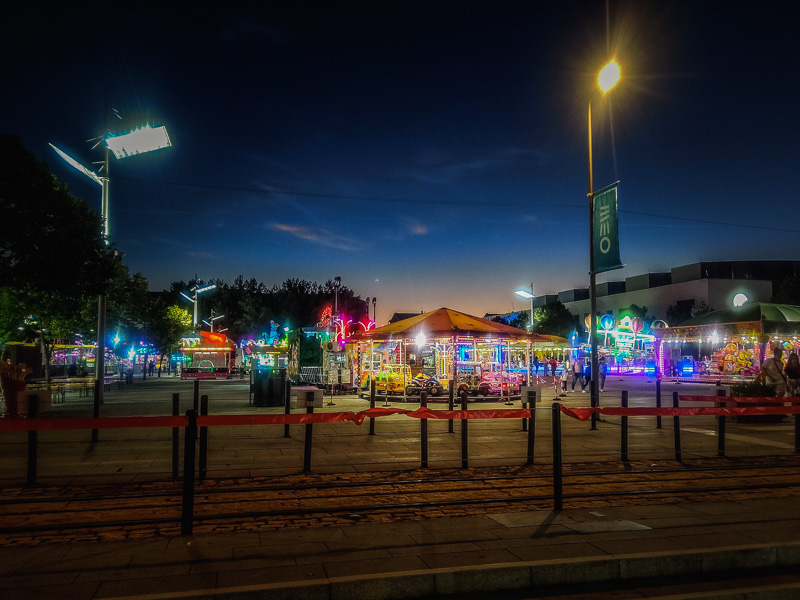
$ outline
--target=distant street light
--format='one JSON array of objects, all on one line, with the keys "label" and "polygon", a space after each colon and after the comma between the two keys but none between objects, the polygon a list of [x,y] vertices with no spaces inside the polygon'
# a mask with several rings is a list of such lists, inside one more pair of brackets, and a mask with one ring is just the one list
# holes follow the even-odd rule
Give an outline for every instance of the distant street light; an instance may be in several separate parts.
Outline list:
[{"label": "distant street light", "polygon": [[[51,147],[69,164],[84,175],[101,185],[101,212],[105,244],[109,245],[110,237],[109,187],[110,177],[109,155],[110,151],[118,159],[170,146],[171,142],[164,126],[153,128],[147,125],[128,133],[120,135],[111,134],[106,124],[106,134],[91,141],[97,141],[94,147],[105,141],[102,176],[98,175],[69,156],[51,143]],[[99,416],[99,405],[103,403],[105,368],[106,302],[106,294],[100,294],[98,300],[97,347],[95,361],[94,417]],[[93,430],[92,437],[93,441],[97,441],[97,430]]]},{"label": "distant street light", "polygon": [[524,289],[516,290],[514,293],[521,297],[526,299],[530,299],[531,304],[530,313],[530,317],[529,330],[533,332],[534,324],[533,316],[534,310],[534,302],[533,283],[531,281],[530,292]]},{"label": "distant street light", "polygon": [[214,322],[224,317],[226,315],[215,315],[213,309],[209,320],[203,320],[203,323],[210,327],[211,334],[214,332]]},{"label": "distant street light", "polygon": [[198,295],[205,292],[210,291],[216,288],[216,284],[211,283],[202,287],[194,286],[189,290],[195,293],[191,297],[182,292],[179,292],[184,298],[193,303],[194,306],[193,311],[193,326],[196,327],[198,320]]},{"label": "distant street light", "polygon": [[[591,378],[590,382],[591,402],[592,407],[599,406],[598,358],[596,332],[597,334],[597,325],[596,276],[594,250],[594,197],[593,174],[592,135],[591,100],[588,104],[588,149],[589,183],[588,197],[589,215],[590,277],[590,333],[591,355]],[[610,91],[617,83],[621,76],[621,70],[615,60],[610,60],[601,70],[598,76],[598,86],[604,94]],[[592,429],[596,429],[596,413],[592,413]]]}]

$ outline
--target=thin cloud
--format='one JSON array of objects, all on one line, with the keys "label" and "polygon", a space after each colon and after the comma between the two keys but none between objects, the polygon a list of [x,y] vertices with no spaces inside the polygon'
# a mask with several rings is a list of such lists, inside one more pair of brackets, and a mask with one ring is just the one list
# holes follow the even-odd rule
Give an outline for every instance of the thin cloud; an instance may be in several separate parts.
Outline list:
[{"label": "thin cloud", "polygon": [[296,237],[313,243],[318,245],[352,252],[362,250],[364,246],[357,241],[337,235],[328,230],[321,228],[304,226],[292,225],[280,223],[273,223],[269,226],[274,229],[288,233]]}]

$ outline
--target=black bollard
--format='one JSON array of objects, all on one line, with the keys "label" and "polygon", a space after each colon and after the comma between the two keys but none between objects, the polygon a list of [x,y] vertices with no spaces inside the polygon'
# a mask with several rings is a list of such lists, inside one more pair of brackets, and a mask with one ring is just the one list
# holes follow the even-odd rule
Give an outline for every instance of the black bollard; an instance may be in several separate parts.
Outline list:
[{"label": "black bollard", "polygon": [[795,452],[796,454],[800,454],[800,413],[796,413],[794,417],[794,430]]},{"label": "black bollard", "polygon": [[553,454],[553,479],[554,511],[559,511],[563,510],[563,492],[562,469],[562,451],[561,428],[561,403],[554,403],[552,406],[552,432]]},{"label": "black bollard", "polygon": [[193,383],[193,408],[195,412],[199,412],[199,400],[200,396],[199,391],[199,380],[194,378]]},{"label": "black bollard", "polygon": [[[673,418],[674,438],[674,443],[675,459],[678,461],[682,461],[680,429],[680,418],[676,414]],[[673,408],[679,408],[679,397],[678,392],[673,392]]]},{"label": "black bollard", "polygon": [[[448,410],[452,412],[454,409],[455,381],[455,379],[450,379],[448,387]],[[451,417],[448,421],[448,433],[454,433],[454,422]]]},{"label": "black bollard", "polygon": [[[198,481],[204,481],[206,477],[207,465],[208,433],[208,428],[204,426],[199,427],[199,449],[198,472]],[[200,399],[200,415],[204,416],[208,415],[208,395],[202,395]]]},{"label": "black bollard", "polygon": [[[468,419],[462,417],[461,422],[461,452],[462,458],[461,462],[464,469],[468,468],[469,459],[468,456]],[[461,411],[467,411],[467,392],[465,389],[461,394]]]},{"label": "black bollard", "polygon": [[[375,409],[376,392],[375,381],[371,377],[370,382],[370,409]],[[370,417],[369,426],[369,435],[375,435],[375,419],[372,417]]]},{"label": "black bollard", "polygon": [[[656,381],[656,407],[660,409],[662,405],[661,398],[661,381],[660,376]],[[661,430],[662,426],[662,419],[660,415],[656,415],[656,428]]]},{"label": "black bollard", "polygon": [[[32,486],[37,484],[38,456],[38,431],[34,430],[28,430],[28,451],[27,474],[27,484]],[[33,394],[28,397],[28,419],[36,419],[38,415],[38,395]]]},{"label": "black bollard", "polygon": [[[628,462],[628,415],[621,415],[621,462]],[[628,391],[624,389],[621,393],[621,408],[628,409]]]},{"label": "black bollard", "polygon": [[[100,406],[100,400],[102,393],[102,387],[104,383],[103,379],[96,379],[94,389],[93,405],[92,418],[99,418]],[[99,438],[99,429],[93,428],[91,432],[91,442],[96,443]]]},{"label": "black bollard", "polygon": [[[180,429],[179,427],[172,427],[172,476],[173,480],[177,480],[179,477],[179,451]],[[179,416],[179,393],[172,393],[172,416]]]},{"label": "black bollard", "polygon": [[[421,468],[428,468],[428,419],[422,418],[420,421],[421,456]],[[427,393],[424,389],[420,395],[420,408],[427,408]]]},{"label": "black bollard", "polygon": [[[718,418],[718,448],[717,453],[718,457],[724,457],[725,453],[726,416],[721,414]],[[717,397],[725,397],[726,393],[726,389],[717,389]],[[720,407],[725,407],[726,403],[723,401],[718,401],[716,404]]]},{"label": "black bollard", "polygon": [[[311,468],[312,439],[313,437],[313,423],[306,423],[305,428],[304,453],[303,472],[306,473],[310,472]],[[314,410],[313,395],[310,400],[306,395],[306,410],[307,414],[313,414]]]},{"label": "black bollard", "polygon": [[528,404],[530,407],[531,415],[528,424],[527,454],[526,463],[529,466],[534,464],[535,418],[536,392],[535,390],[528,390],[527,393]]},{"label": "black bollard", "polygon": [[189,422],[186,428],[184,450],[184,471],[182,501],[181,518],[181,535],[191,535],[193,528],[194,495],[195,462],[197,435],[198,435],[197,424],[197,412],[191,409],[186,412]]},{"label": "black bollard", "polygon": [[[285,398],[284,413],[287,415],[291,414],[291,382],[287,379],[286,383],[285,392]],[[290,427],[289,423],[285,423],[283,437],[286,438],[290,438]]]}]

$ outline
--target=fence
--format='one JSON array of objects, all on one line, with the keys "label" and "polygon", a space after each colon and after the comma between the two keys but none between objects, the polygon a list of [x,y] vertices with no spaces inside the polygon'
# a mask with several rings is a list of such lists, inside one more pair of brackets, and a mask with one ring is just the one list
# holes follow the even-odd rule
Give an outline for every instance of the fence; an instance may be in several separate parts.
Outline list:
[{"label": "fence", "polygon": [[[456,410],[452,403],[447,410],[432,410],[426,406],[428,396],[423,392],[420,408],[412,410],[389,407],[374,407],[374,390],[369,410],[314,413],[313,404],[307,405],[305,413],[289,413],[279,414],[208,415],[208,396],[195,397],[194,407],[178,416],[178,394],[173,394],[173,416],[65,418],[38,418],[36,396],[31,396],[28,418],[14,419],[0,419],[0,431],[24,431],[28,433],[27,483],[37,485],[38,431],[138,428],[172,428],[172,472],[174,480],[179,478],[179,429],[184,428],[183,486],[181,520],[182,534],[191,534],[194,511],[194,493],[197,479],[201,481],[207,476],[208,427],[222,426],[279,425],[301,424],[305,426],[303,472],[310,472],[312,463],[314,424],[350,422],[360,425],[368,418],[370,422],[369,435],[375,435],[374,420],[392,414],[420,420],[420,467],[428,468],[428,419],[449,420],[451,433],[453,421],[460,421],[462,468],[469,467],[468,423],[474,419],[521,419],[523,431],[527,431],[527,448],[524,465],[533,465],[534,459],[536,410],[532,409],[536,402],[535,391],[529,391],[522,409],[468,410],[466,394],[461,397],[461,409]],[[628,417],[672,416],[674,425],[674,455],[676,460],[682,460],[680,418],[694,416],[717,416],[718,456],[725,456],[725,417],[751,415],[794,415],[794,452],[800,455],[800,399],[750,398],[715,396],[681,396],[673,394],[673,407],[627,407],[627,392],[622,392],[620,407],[568,408],[557,402],[552,404],[552,441],[554,510],[563,510],[563,498],[561,414],[584,422],[596,415],[620,416],[620,460],[628,461]],[[713,407],[682,407],[679,402],[713,402]]]}]

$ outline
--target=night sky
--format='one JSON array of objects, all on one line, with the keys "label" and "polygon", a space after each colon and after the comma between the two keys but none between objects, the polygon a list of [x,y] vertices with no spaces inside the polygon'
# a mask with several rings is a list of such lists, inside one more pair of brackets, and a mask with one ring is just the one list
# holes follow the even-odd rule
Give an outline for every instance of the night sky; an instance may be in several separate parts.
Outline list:
[{"label": "night sky", "polygon": [[[36,7],[2,23],[0,130],[16,134],[77,195],[99,209],[100,187],[61,161],[47,145],[50,141],[87,165],[103,156],[84,141],[110,129],[118,133],[147,121],[168,126],[173,148],[111,163],[111,237],[132,271],[143,273],[156,291],[177,280],[252,277],[271,286],[291,277],[322,283],[337,276],[360,297],[376,297],[379,323],[395,312],[429,311],[443,306],[479,315],[528,307],[513,291],[534,284],[537,295],[588,285],[587,104],[593,100],[595,189],[619,180],[621,256],[626,268],[598,276],[599,283],[702,260],[797,259],[800,110],[798,104],[800,4],[796,2],[684,2],[376,2],[371,4],[274,2],[257,9],[139,8],[116,2],[86,13]],[[622,67],[623,81],[603,99],[594,85],[595,72],[614,54]],[[106,103],[124,116],[122,122],[105,109]]]}]

